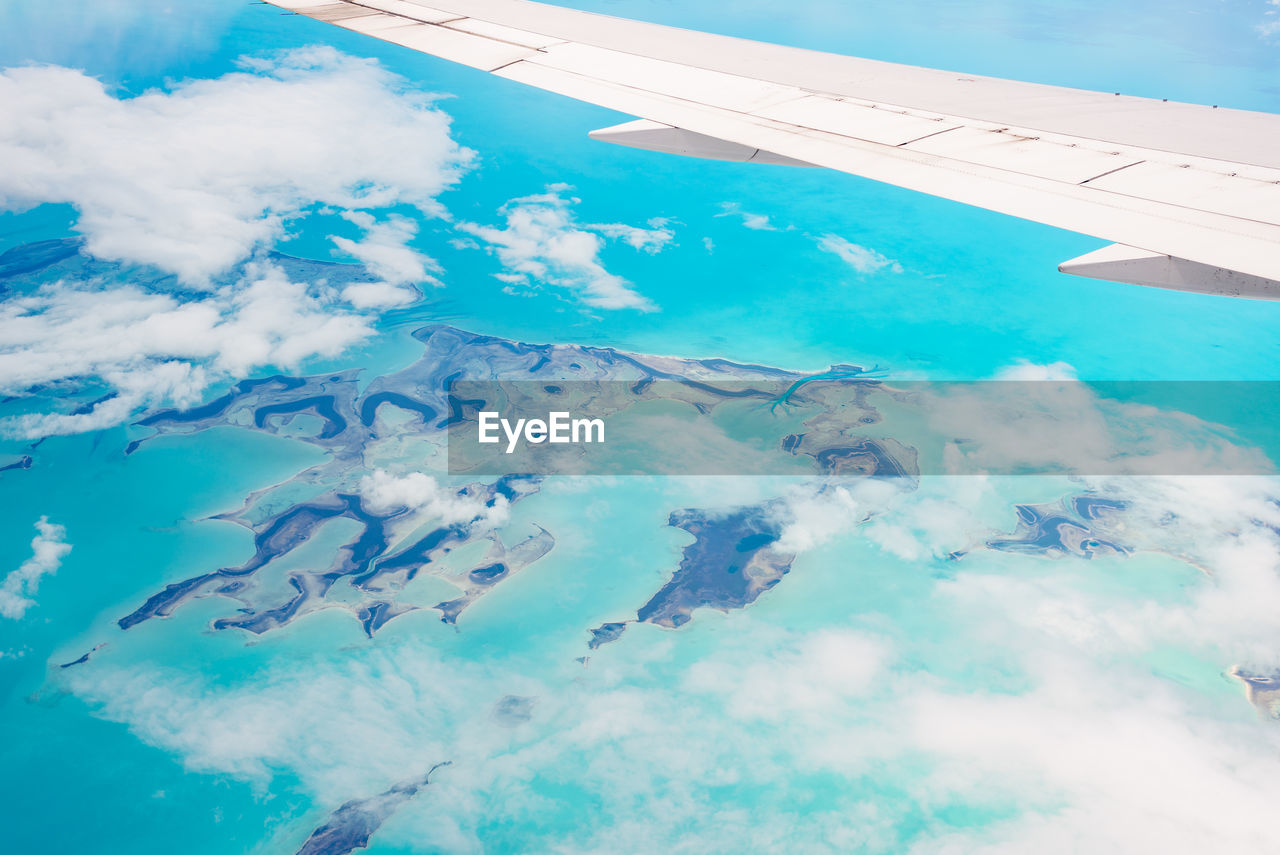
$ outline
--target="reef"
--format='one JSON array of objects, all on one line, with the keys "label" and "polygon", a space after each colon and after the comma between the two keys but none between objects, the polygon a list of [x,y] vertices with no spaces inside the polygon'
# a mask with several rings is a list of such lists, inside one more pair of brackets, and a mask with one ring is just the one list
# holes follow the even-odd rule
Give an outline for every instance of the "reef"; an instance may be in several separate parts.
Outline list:
[{"label": "reef", "polygon": [[[241,508],[214,517],[244,527],[252,534],[252,552],[242,563],[213,568],[155,590],[117,623],[123,631],[168,616],[193,600],[218,596],[235,607],[211,622],[213,631],[272,632],[320,609],[344,608],[370,638],[403,614],[434,608],[444,622],[456,626],[470,606],[552,553],[556,534],[530,521],[517,527],[480,511],[467,519],[432,519],[424,509],[371,503],[362,483],[370,471],[456,473],[438,476],[445,501],[491,510],[525,501],[539,491],[543,477],[518,468],[496,473],[454,465],[452,437],[474,431],[477,407],[490,401],[456,393],[468,383],[479,383],[508,404],[552,402],[599,417],[656,406],[714,417],[751,435],[724,433],[718,472],[808,473],[819,484],[838,478],[892,478],[912,487],[919,475],[918,450],[886,435],[881,401],[901,404],[911,398],[876,378],[876,370],[848,364],[809,374],[746,363],[637,354],[606,347],[524,343],[433,324],[412,333],[422,346],[421,358],[402,370],[369,379],[356,369],[309,376],[274,375],[238,381],[198,407],[155,411],[136,420],[125,454],[138,454],[156,437],[233,427],[302,442],[326,453],[323,462],[247,497]],[[700,608],[729,610],[747,607],[789,573],[794,556],[777,549],[777,517],[769,503],[729,509],[685,509],[672,512],[668,523],[694,535],[667,582],[627,621],[609,621],[590,631],[592,650],[617,639],[633,621],[677,629]],[[1076,497],[1059,506],[1019,505],[1017,530],[985,543],[992,550],[1088,556],[1129,551],[1110,524],[1120,507],[1100,497]],[[132,277],[138,288],[177,291],[176,281],[89,258],[74,240],[34,245],[0,256],[0,278],[25,286],[54,277]],[[360,268],[272,256],[293,277],[357,281],[366,274]],[[416,600],[410,585],[421,574],[433,574],[457,587],[458,594],[433,604]],[[641,457],[662,458],[673,433],[641,430]],[[298,550],[321,535],[336,538],[336,546],[318,559]],[[3,468],[30,467],[29,455]]]},{"label": "reef", "polygon": [[1247,670],[1237,666],[1230,669],[1229,674],[1244,684],[1247,701],[1255,707],[1262,716],[1271,719],[1280,719],[1280,671],[1265,673]]},{"label": "reef", "polygon": [[1056,556],[1069,555],[1086,559],[1109,555],[1125,555],[1135,550],[1121,542],[1118,525],[1127,506],[1124,502],[1090,494],[1070,496],[1058,503],[1016,505],[1017,526],[1014,532],[1006,536],[988,539],[984,546],[995,551]]},{"label": "reef", "polygon": [[467,571],[465,575],[465,586],[462,596],[436,605],[445,623],[455,624],[462,611],[490,590],[495,585],[521,571],[550,552],[555,542],[550,533],[538,526],[538,532],[511,548],[506,548],[495,536],[490,551],[483,563]]},{"label": "reef", "polygon": [[61,669],[65,669],[84,664],[88,662],[93,654],[106,646],[105,642],[95,645],[93,648],[74,660],[57,665]]},{"label": "reef", "polygon": [[[215,517],[247,527],[253,534],[253,554],[241,565],[222,567],[167,585],[117,622],[127,630],[149,619],[167,617],[190,600],[216,595],[239,603],[236,614],[215,619],[213,630],[237,629],[256,634],[275,630],[321,608],[347,608],[370,637],[398,616],[426,607],[401,595],[419,572],[437,574],[459,587],[459,596],[435,604],[444,622],[454,625],[469,606],[552,551],[554,533],[534,525],[530,534],[513,539],[478,520],[433,525],[407,508],[374,508],[361,493],[360,479],[375,467],[404,473],[408,459],[438,468],[451,430],[467,429],[477,405],[453,393],[460,379],[486,381],[512,398],[528,392],[523,383],[534,382],[537,395],[568,395],[567,390],[593,389],[590,413],[607,415],[647,401],[680,402],[706,414],[727,402],[758,401],[761,406],[798,407],[802,401],[838,400],[845,413],[858,412],[854,425],[876,420],[866,398],[877,382],[850,383],[862,370],[850,365],[817,377],[718,359],[693,360],[632,354],[609,348],[527,344],[436,325],[413,333],[423,346],[422,358],[401,371],[373,378],[363,388],[358,370],[303,377],[276,375],[242,381],[207,403],[185,410],[163,409],[139,419],[125,453],[136,454],[158,435],[188,435],[227,425],[292,439],[324,450],[326,461],[281,484],[250,496],[241,509]],[[670,524],[694,533],[696,540],[668,585],[640,610],[638,620],[679,627],[697,607],[740,608],[783,577],[791,560],[768,549],[767,514],[759,507],[722,515],[688,510],[673,513]],[[914,475],[912,451],[889,440],[856,438],[845,419],[818,420],[786,448],[779,432],[775,454],[811,456],[813,472],[898,477]],[[517,472],[481,480],[452,478],[452,495],[491,508],[500,500],[510,505],[538,492],[541,477]],[[355,531],[323,566],[272,572],[280,561],[339,520]],[[485,551],[481,560],[458,567],[446,557],[462,547],[478,544]],[[592,643],[604,643],[611,630],[603,630]]]},{"label": "reef", "polygon": [[618,639],[630,622],[648,623],[673,629],[688,623],[696,609],[705,607],[725,611],[744,608],[779,583],[790,570],[795,554],[778,550],[775,545],[781,534],[773,502],[736,509],[726,514],[717,514],[697,509],[682,509],[671,513],[668,524],[693,534],[694,542],[684,548],[681,560],[671,579],[638,610],[635,621],[611,622],[592,630],[589,648],[594,649]]},{"label": "reef", "polygon": [[335,809],[326,822],[314,830],[298,851],[296,855],[343,855],[368,846],[369,839],[392,814],[429,784],[431,775],[438,769],[451,763],[445,762],[433,767],[422,777],[398,784],[376,796],[348,801]]},{"label": "reef", "polygon": [[513,695],[507,695],[498,701],[493,710],[493,717],[498,723],[508,727],[514,727],[529,721],[532,717],[532,712],[536,702],[535,698]]},{"label": "reef", "polygon": [[4,465],[0,465],[0,472],[15,470],[25,470],[30,469],[33,463],[33,458],[29,455],[22,455],[17,459]]},{"label": "reef", "polygon": [[689,621],[695,608],[708,607],[724,611],[745,607],[779,582],[790,569],[795,556],[773,548],[781,533],[770,504],[743,508],[722,517],[712,516],[695,509],[677,510],[671,514],[668,524],[693,534],[695,541],[683,550],[682,559],[671,580],[637,611],[637,620],[675,629]]},{"label": "reef", "polygon": [[593,650],[619,639],[627,627],[627,621],[607,622],[596,628],[589,630],[591,638],[588,644],[589,648]]},{"label": "reef", "polygon": [[[478,517],[450,522],[425,518],[417,509],[374,506],[362,492],[361,479],[377,467],[395,474],[443,470],[450,434],[472,429],[476,403],[450,393],[459,382],[484,381],[516,401],[530,393],[574,406],[589,403],[593,415],[611,415],[643,403],[679,404],[705,416],[726,405],[808,416],[803,431],[788,439],[780,428],[772,443],[775,458],[808,456],[813,474],[852,473],[881,477],[910,476],[914,470],[913,452],[888,440],[859,436],[858,429],[880,421],[868,398],[881,384],[857,365],[840,365],[814,375],[721,359],[687,359],[630,353],[607,347],[524,343],[433,324],[413,333],[423,346],[419,360],[402,370],[366,380],[358,369],[311,376],[270,375],[236,382],[197,407],[154,411],[136,420],[125,454],[139,454],[155,437],[234,427],[302,442],[325,452],[324,462],[246,498],[242,508],[215,516],[252,532],[252,553],[240,564],[211,568],[158,589],[117,622],[122,631],[172,614],[193,600],[217,596],[235,604],[234,612],[215,618],[210,628],[259,634],[274,631],[322,608],[345,608],[370,637],[401,615],[430,607],[455,626],[467,607],[549,554],[555,534],[534,524],[524,532]],[[677,511],[670,522],[695,534],[695,541],[666,587],[641,609],[638,619],[678,627],[697,607],[736,608],[751,602],[785,573],[790,561],[763,547],[733,552],[758,514],[742,509],[722,517],[711,512]],[[155,270],[92,258],[76,239],[31,243],[0,254],[0,280],[6,288],[28,289],[53,280],[122,281],[152,293],[183,294],[182,283]],[[540,478],[519,470],[506,474],[440,476],[446,495],[480,506],[514,505],[539,491]],[[292,278],[347,283],[372,279],[362,267],[271,255],[269,260]],[[420,573],[435,574],[457,586],[459,595],[431,606],[414,600],[404,589]],[[330,555],[309,559],[297,550],[327,531],[342,539]],[[104,398],[90,383],[75,405],[85,412]],[[28,468],[33,460],[29,455],[0,465],[5,470]],[[602,628],[592,643],[604,643],[623,630]],[[477,561],[455,561],[451,556],[464,547]]]},{"label": "reef", "polygon": [[[327,596],[340,580],[359,596],[354,606],[347,605],[370,637],[394,617],[418,609],[415,605],[396,602],[395,595],[425,567],[434,571],[439,560],[462,545],[487,542],[490,548],[485,560],[463,572],[469,583],[462,598],[437,605],[447,623],[454,623],[462,610],[503,578],[512,575],[546,554],[555,542],[544,529],[509,549],[498,534],[471,521],[433,527],[397,545],[391,532],[392,522],[411,513],[403,508],[383,513],[370,512],[358,494],[328,493],[312,501],[296,504],[261,521],[253,521],[248,510],[220,517],[242,523],[254,531],[254,555],[242,565],[222,568],[169,585],[117,622],[125,630],[152,618],[169,616],[185,602],[214,594],[242,603],[238,616],[214,620],[213,630],[236,628],[257,634],[281,627],[307,613],[344,604]],[[360,531],[337,550],[327,568],[290,571],[283,588],[259,577],[261,571],[307,542],[322,527],[341,518],[357,523]],[[489,484],[470,484],[457,489],[454,494],[490,508],[501,496],[509,505],[536,491],[536,481],[511,477]],[[495,557],[503,559],[505,572],[499,575],[491,573]]]},{"label": "reef", "polygon": [[[65,238],[32,242],[11,248],[0,254],[0,281],[36,272],[70,259],[78,259],[84,264],[94,264],[90,257],[81,255],[81,249],[85,241],[80,238]],[[116,266],[109,263],[103,263],[103,267],[112,268]]]}]

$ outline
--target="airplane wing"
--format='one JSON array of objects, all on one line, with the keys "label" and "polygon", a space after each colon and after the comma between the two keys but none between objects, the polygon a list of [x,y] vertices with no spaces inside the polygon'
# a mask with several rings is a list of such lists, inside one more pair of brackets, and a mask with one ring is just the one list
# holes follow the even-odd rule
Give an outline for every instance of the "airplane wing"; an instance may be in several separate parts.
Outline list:
[{"label": "airplane wing", "polygon": [[713,159],[829,168],[1111,241],[1111,245],[1058,266],[1063,272],[1120,282],[1243,297],[1280,299],[1280,115],[1093,92],[886,63],[679,29],[519,0],[290,0],[268,0],[273,5],[526,84],[639,117],[637,121],[591,132],[592,138],[628,146]]}]

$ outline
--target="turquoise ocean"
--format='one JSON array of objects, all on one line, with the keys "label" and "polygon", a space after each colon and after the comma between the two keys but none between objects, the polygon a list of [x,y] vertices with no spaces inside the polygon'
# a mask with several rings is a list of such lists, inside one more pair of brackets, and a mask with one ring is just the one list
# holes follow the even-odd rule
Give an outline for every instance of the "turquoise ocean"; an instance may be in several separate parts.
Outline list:
[{"label": "turquoise ocean", "polygon": [[[1237,664],[1269,665],[1253,634],[1217,641],[1178,633],[1218,586],[1181,530],[1167,542],[1132,529],[1133,551],[1084,560],[978,549],[984,537],[1016,528],[1015,504],[1054,505],[1082,487],[1059,477],[923,481],[899,527],[844,530],[804,551],[779,586],[741,610],[702,609],[681,629],[635,623],[619,641],[589,651],[587,629],[631,617],[670,577],[691,537],[666,523],[676,507],[730,507],[776,496],[775,486],[746,479],[604,478],[553,484],[511,509],[510,530],[554,532],[553,552],[476,602],[454,628],[428,608],[399,617],[370,639],[346,609],[325,609],[263,635],[209,629],[238,606],[211,596],[123,632],[115,623],[167,584],[247,560],[254,548],[248,529],[209,517],[241,508],[247,497],[326,461],[315,446],[232,426],[161,437],[124,456],[137,430],[120,425],[85,434],[0,442],[5,459],[31,453],[30,469],[0,472],[0,575],[24,563],[39,516],[63,525],[72,548],[21,619],[0,619],[0,801],[7,851],[62,853],[292,853],[344,802],[373,796],[446,760],[429,787],[384,820],[369,852],[923,851],[1018,851],[1014,831],[1073,807],[1109,819],[1090,788],[1064,773],[970,762],[994,737],[975,724],[969,742],[939,737],[944,721],[1036,722],[1105,756],[1120,742],[1084,740],[1064,720],[1096,714],[1120,732],[1140,709],[1154,732],[1226,733],[1273,753],[1273,736],[1227,670]],[[291,374],[361,370],[362,383],[413,364],[423,349],[411,332],[432,323],[528,343],[572,344],[817,371],[845,362],[904,378],[986,379],[1014,366],[1064,364],[1086,380],[1280,380],[1280,303],[1223,299],[1060,276],[1055,265],[1100,246],[1099,241],[826,171],[692,161],[593,143],[585,133],[627,118],[257,4],[208,0],[52,1],[0,7],[0,69],[47,63],[87,71],[121,99],[235,72],[241,59],[318,44],[377,61],[416,90],[438,94],[455,140],[478,153],[475,165],[440,198],[452,220],[423,220],[413,246],[440,262],[444,287],[378,318],[376,336]],[[954,2],[692,2],[577,0],[592,11],[885,60],[1092,89],[1280,113],[1280,35],[1267,36],[1269,4],[1247,0]],[[493,223],[506,202],[567,183],[580,223],[665,223],[672,244],[653,254],[610,243],[602,259],[658,308],[651,312],[592,310],[547,291],[533,299],[505,291],[498,258],[459,244],[455,222]],[[77,210],[62,203],[0,213],[0,250],[76,235]],[[328,237],[351,225],[318,208],[294,223],[275,249],[296,257],[343,262]],[[862,274],[817,244],[828,234],[874,249],[898,267]],[[319,533],[271,573],[323,562],[355,531],[342,523]],[[427,605],[453,596],[448,582],[424,575],[405,590]],[[898,538],[922,531],[967,554],[961,562]],[[508,721],[496,710],[509,697],[533,699],[527,713]],[[7,412],[56,402],[57,389],[5,404]],[[746,228],[743,212],[768,217],[769,228]],[[1088,705],[1071,686],[1098,690]],[[101,644],[85,664],[60,668]]]}]

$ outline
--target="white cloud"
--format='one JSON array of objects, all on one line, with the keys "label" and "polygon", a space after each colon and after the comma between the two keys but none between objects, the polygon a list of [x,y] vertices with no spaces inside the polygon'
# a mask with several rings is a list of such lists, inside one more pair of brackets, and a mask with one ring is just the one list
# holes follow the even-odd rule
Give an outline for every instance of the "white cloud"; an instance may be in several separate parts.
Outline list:
[{"label": "white cloud", "polygon": [[1280,7],[1280,0],[1267,0],[1267,5],[1274,8],[1269,9],[1264,12],[1264,19],[1254,27],[1263,39],[1268,39],[1280,35],[1280,11],[1273,7]]},{"label": "white cloud", "polygon": [[41,517],[35,524],[38,533],[31,542],[32,556],[16,569],[8,574],[0,588],[0,616],[11,619],[21,619],[34,604],[41,577],[56,573],[65,555],[71,551],[72,546],[65,542],[65,527],[50,523],[46,517]]},{"label": "white cloud", "polygon": [[99,376],[116,394],[84,414],[32,413],[0,420],[0,427],[10,434],[31,437],[91,430],[116,424],[141,408],[168,402],[181,406],[195,403],[215,378],[242,376],[267,364],[289,369],[314,356],[333,356],[372,333],[367,319],[336,305],[336,295],[327,286],[293,282],[275,265],[251,262],[242,281],[218,287],[200,297],[184,301],[175,295],[151,293],[133,285],[105,288],[92,284],[55,283],[0,304],[0,388],[11,395],[36,386]]},{"label": "white cloud", "polygon": [[751,230],[762,231],[778,231],[779,229],[771,223],[769,216],[743,211],[738,203],[730,202],[721,203],[722,211],[715,217],[736,217],[740,218],[744,227]]},{"label": "white cloud", "polygon": [[819,546],[863,523],[901,492],[901,487],[893,481],[880,479],[865,479],[851,482],[851,487],[831,482],[816,488],[812,485],[796,486],[787,491],[784,501],[776,513],[783,529],[774,548],[781,552],[802,552]]},{"label": "white cloud", "polygon": [[[1001,497],[995,495],[989,478],[975,475],[955,477],[938,476],[922,478],[917,490],[901,497],[890,512],[870,520],[862,532],[864,536],[890,554],[904,560],[915,561],[943,557],[972,545],[973,539],[991,527],[988,523],[1003,524],[1008,516],[1008,506]],[[984,516],[994,503],[997,517]]]},{"label": "white cloud", "polygon": [[1265,670],[1280,669],[1280,629],[1273,617],[1280,611],[1280,508],[1276,503],[1280,482],[1268,477],[1214,476],[1124,477],[1091,480],[1097,493],[1127,502],[1120,536],[1136,549],[1160,550],[1189,560],[1206,573],[1205,580],[1182,601],[1170,604],[1147,602],[1134,606],[1085,591],[1070,591],[1070,578],[1051,577],[1053,592],[1021,590],[1015,580],[972,576],[948,590],[949,594],[1006,603],[1032,625],[1038,613],[1053,619],[1042,622],[1042,631],[1078,644],[1112,650],[1126,646],[1146,648],[1161,644],[1189,647],[1211,660]]},{"label": "white cloud", "polygon": [[[1275,758],[1280,742],[1276,733],[1249,719],[1215,720],[1175,688],[1123,668],[1101,668],[1034,653],[1026,658],[1039,665],[1035,689],[1014,695],[921,691],[907,705],[903,715],[911,742],[934,757],[939,767],[919,796],[921,803],[944,802],[948,797],[1006,805],[1013,802],[1021,808],[1011,820],[920,842],[910,850],[913,854],[961,852],[1000,853],[1142,852],[1195,853],[1214,851],[1266,852],[1280,844],[1269,807],[1280,794]],[[1099,687],[1122,680],[1123,688]]]},{"label": "white cloud", "polygon": [[[1098,566],[1003,556],[997,562],[968,557],[934,585],[934,613],[949,624],[946,638],[964,638],[965,674],[992,667],[1015,673],[1018,689],[992,692],[922,674],[899,686],[889,729],[880,732],[892,752],[927,758],[933,769],[907,789],[922,808],[951,803],[1009,811],[1008,819],[919,838],[909,850],[914,855],[930,853],[1135,852],[1271,851],[1280,843],[1266,806],[1280,796],[1280,732],[1245,711],[1243,693],[1229,685],[1220,672],[1242,659],[1258,670],[1280,666],[1280,634],[1273,617],[1280,608],[1280,544],[1273,530],[1280,522],[1274,478],[1114,478],[1088,484],[1101,494],[1129,502],[1118,537],[1137,545],[1187,555],[1208,572],[1196,583],[1179,576],[1175,562],[1117,558]],[[981,509],[1000,509],[1011,523],[1007,498],[984,496],[995,484],[985,479],[982,492],[959,478],[932,480],[933,490],[913,515],[922,521],[941,505],[955,518],[973,508],[968,527],[982,533]],[[1032,495],[1055,483],[1073,492],[1082,488],[1049,479],[1005,479],[1009,494]],[[866,531],[900,514],[898,510],[869,524]],[[950,549],[958,545],[954,531],[941,539]],[[942,544],[922,544],[910,560]]]},{"label": "white cloud", "polygon": [[1077,373],[1073,366],[1068,363],[1061,361],[1044,364],[1039,364],[1023,359],[1019,359],[1013,364],[1005,367],[997,371],[994,379],[1002,381],[1071,381],[1077,379]]},{"label": "white cloud", "polygon": [[413,302],[419,295],[415,289],[400,286],[418,284],[443,285],[433,274],[442,270],[436,261],[407,245],[417,234],[417,223],[406,217],[393,214],[384,222],[377,222],[372,214],[362,211],[348,211],[341,215],[364,230],[365,236],[359,241],[332,235],[331,240],[339,249],[357,259],[372,273],[383,280],[379,283],[356,283],[344,289],[343,296],[357,308],[384,308]]},{"label": "white cloud", "polygon": [[[447,216],[436,197],[458,180],[473,156],[449,137],[449,118],[373,61],[346,57],[329,48],[309,48],[242,62],[247,71],[209,80],[193,80],[131,98],[118,98],[80,71],[44,66],[0,71],[0,163],[0,205],[16,209],[54,201],[75,205],[88,254],[173,272],[192,288],[170,292],[107,281],[55,282],[8,299],[0,307],[0,390],[19,396],[38,386],[106,386],[111,396],[85,414],[31,413],[0,422],[0,431],[30,437],[95,429],[119,423],[146,406],[195,404],[211,382],[238,378],[261,367],[295,368],[311,357],[333,357],[370,334],[377,311],[416,300],[415,284],[437,284],[438,264],[408,245],[418,229],[414,220],[396,213],[379,220],[369,210],[408,204],[429,216]],[[335,245],[360,260],[380,281],[354,283],[339,291],[324,281],[292,282],[277,267],[257,260],[293,219],[321,205],[338,213],[365,231],[360,241],[336,236]]]},{"label": "white cloud", "polygon": [[431,476],[418,472],[412,472],[402,476],[394,476],[382,469],[378,469],[361,479],[360,492],[369,510],[381,514],[399,510],[416,511],[422,518],[436,520],[442,525],[477,524],[483,527],[496,527],[506,522],[509,512],[509,503],[505,497],[498,495],[490,507],[487,497],[459,494],[457,489],[441,485]]},{"label": "white cloud", "polygon": [[669,229],[648,229],[616,223],[614,224],[587,224],[583,226],[609,239],[620,240],[637,250],[653,254],[661,251],[675,236]]},{"label": "white cloud", "polygon": [[546,193],[511,200],[500,210],[506,221],[505,228],[466,223],[459,224],[458,228],[490,245],[508,272],[499,278],[511,285],[545,282],[577,292],[585,304],[608,309],[634,309],[649,311],[656,308],[647,298],[637,293],[625,279],[609,272],[603,265],[600,255],[605,245],[605,238],[620,239],[637,249],[649,252],[657,252],[672,239],[672,233],[664,224],[656,228],[643,229],[622,224],[581,224],[576,221],[572,208],[579,200],[564,195],[569,188],[558,183],[549,187]]},{"label": "white cloud", "polygon": [[[995,478],[967,477],[922,477],[919,491],[905,494],[859,531],[890,553],[912,562],[960,551],[969,553],[934,591],[950,613],[962,615],[982,631],[972,639],[979,649],[1016,643],[1028,649],[1067,649],[1084,656],[1114,656],[1124,651],[1144,652],[1164,645],[1188,649],[1224,669],[1235,663],[1257,670],[1280,669],[1280,627],[1273,618],[1280,610],[1280,504],[1280,481],[1270,477],[1214,476],[1129,476],[1072,480],[1029,476]],[[981,545],[991,535],[1012,531],[1017,519],[1011,506],[1020,499],[1054,504],[1061,496],[1087,493],[1123,503],[1123,513],[1108,522],[1104,536],[1140,554],[1109,559],[1106,576],[1155,589],[1094,586],[1095,577],[1076,562],[1001,555],[998,560]],[[1176,581],[1179,561],[1190,562],[1200,582],[1175,584],[1176,597],[1137,567],[1153,566],[1146,551],[1167,554],[1156,566]]]},{"label": "white cloud", "polygon": [[[908,706],[909,741],[941,763],[920,797],[923,802],[984,792],[997,803],[1018,802],[1021,809],[1010,819],[977,831],[959,831],[914,847],[912,853],[971,852],[995,853],[1100,851],[1194,853],[1224,848],[1262,852],[1280,845],[1266,806],[1280,796],[1277,774],[1280,738],[1272,723],[1253,719],[1221,674],[1234,661],[1266,670],[1280,665],[1280,634],[1273,616],[1280,610],[1280,549],[1273,529],[1280,521],[1274,478],[1117,478],[1091,483],[1103,495],[1128,501],[1119,536],[1138,546],[1187,555],[1207,572],[1198,582],[1161,581],[1152,573],[1177,574],[1176,565],[1133,558],[1112,560],[1100,568],[1111,581],[1104,585],[1074,562],[987,564],[938,584],[946,613],[969,631],[965,640],[969,650],[1012,650],[1031,683],[1025,691],[1004,694],[970,693],[924,684]],[[1208,681],[1166,668],[1206,669]]]},{"label": "white cloud", "polygon": [[403,90],[401,81],[372,61],[346,57],[329,48],[310,48],[243,63],[250,72],[179,83],[169,91],[150,91],[134,98],[116,98],[98,81],[72,69],[48,66],[13,68],[0,73],[0,163],[0,205],[19,209],[47,202],[68,202],[80,212],[76,228],[88,237],[87,251],[101,258],[148,264],[177,274],[188,284],[201,285],[283,234],[287,221],[318,202],[349,210],[411,204],[430,216],[443,213],[436,196],[456,181],[472,157],[449,138],[449,119],[424,95]]},{"label": "white cloud", "polygon": [[[530,833],[545,826],[536,817],[576,815],[575,789],[600,794],[599,820],[569,833],[550,828],[524,846],[542,851],[601,851],[595,836],[624,838],[636,823],[644,839],[665,839],[672,826],[658,819],[679,815],[681,832],[725,833],[745,844],[788,815],[764,805],[758,823],[726,822],[704,802],[718,799],[706,786],[733,785],[747,765],[764,780],[785,774],[777,742],[761,739],[761,730],[800,720],[830,737],[850,706],[863,702],[890,664],[891,646],[874,636],[846,631],[783,634],[741,621],[726,629],[738,644],[701,659],[674,687],[659,675],[666,657],[660,650],[650,662],[596,664],[580,678],[548,685],[513,661],[460,661],[445,643],[433,648],[425,632],[385,647],[343,651],[344,655],[268,664],[244,684],[208,683],[199,675],[137,663],[121,666],[109,661],[64,675],[71,688],[105,718],[125,722],[141,739],[177,753],[191,769],[229,774],[264,787],[277,772],[294,776],[323,802],[334,804],[379,791],[446,758],[454,764],[433,783],[432,797],[401,808],[401,835],[428,828],[432,845],[444,851],[479,852],[474,834],[498,809],[514,823],[531,822]],[[532,722],[519,728],[494,728],[488,710],[510,693],[537,698]],[[809,741],[810,728],[785,728],[788,743]],[[398,831],[388,824],[379,840],[392,844]]]},{"label": "white cloud", "polygon": [[685,673],[684,688],[692,692],[712,692],[723,696],[728,712],[735,717],[779,723],[799,718],[810,720],[841,713],[853,699],[865,694],[875,680],[883,676],[891,654],[889,645],[882,640],[846,630],[820,630],[775,648],[772,655],[750,661],[743,667],[728,667],[723,657],[713,657],[696,663]]},{"label": "white cloud", "polygon": [[893,273],[903,273],[903,268],[899,263],[869,248],[853,243],[842,237],[832,234],[828,234],[816,239],[818,247],[838,257],[859,274],[872,274],[886,269]]},{"label": "white cloud", "polygon": [[[413,801],[378,834],[388,846],[427,835],[442,851],[479,851],[483,826],[498,810],[515,827],[530,822],[530,848],[560,852],[721,848],[932,853],[1139,852],[1272,851],[1280,840],[1267,806],[1280,797],[1280,733],[1220,692],[1165,678],[1144,664],[1145,645],[1130,638],[1107,652],[1067,642],[1034,619],[1035,607],[1050,605],[1083,574],[1061,572],[1029,598],[996,588],[967,600],[948,596],[956,580],[919,585],[922,567],[858,565],[870,584],[848,586],[883,606],[876,589],[901,587],[902,622],[887,614],[844,614],[803,604],[814,631],[784,629],[758,611],[704,615],[682,635],[631,629],[625,641],[594,654],[589,668],[533,673],[520,650],[480,662],[451,655],[453,644],[432,647],[427,633],[407,635],[396,647],[352,648],[306,661],[269,663],[235,686],[136,662],[67,672],[71,688],[106,718],[123,721],[144,740],[178,753],[191,768],[244,777],[262,785],[280,771],[330,805],[372,793],[446,758],[455,764],[433,784],[432,798]],[[508,694],[537,697],[534,719],[519,729],[494,728],[485,712]],[[757,794],[767,785],[771,796],[725,819],[725,793]],[[596,822],[581,826],[579,791],[597,800]],[[1032,576],[1027,560],[1009,567],[1006,579]],[[848,626],[875,621],[893,636]],[[822,783],[823,801],[815,805],[808,783]],[[988,691],[981,683],[1004,677],[1004,690]],[[978,823],[952,823],[949,817],[972,815]],[[1218,639],[1230,641],[1231,627],[1217,627]]]},{"label": "white cloud", "polygon": [[670,221],[665,218],[653,218],[647,222],[648,228],[641,228],[620,223],[604,224],[592,224],[585,227],[598,232],[608,238],[621,240],[637,250],[652,254],[662,251],[674,238],[674,233],[670,227]]},{"label": "white cloud", "polygon": [[407,305],[414,302],[420,297],[420,293],[414,289],[402,286],[394,285],[386,281],[353,283],[343,288],[342,297],[355,308],[378,310]]},{"label": "white cloud", "polygon": [[[229,774],[262,786],[279,770],[297,769],[305,774],[308,786],[335,805],[355,795],[372,795],[409,776],[421,774],[443,759],[462,759],[446,737],[445,722],[456,724],[460,693],[474,698],[486,682],[481,674],[469,679],[441,664],[436,657],[419,655],[396,663],[380,655],[373,660],[324,663],[303,670],[271,668],[259,685],[230,688],[206,684],[199,675],[143,668],[69,674],[76,691],[102,707],[105,717],[126,721],[145,740],[179,753],[188,769]],[[432,691],[438,685],[449,685],[453,693]]]}]

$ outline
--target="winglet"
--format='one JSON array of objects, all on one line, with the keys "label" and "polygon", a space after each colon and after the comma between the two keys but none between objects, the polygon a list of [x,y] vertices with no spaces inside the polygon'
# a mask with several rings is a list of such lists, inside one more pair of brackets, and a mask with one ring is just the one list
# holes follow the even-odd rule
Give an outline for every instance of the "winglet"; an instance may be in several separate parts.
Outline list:
[{"label": "winglet", "polygon": [[808,163],[747,146],[644,119],[592,131],[588,135],[596,140],[641,149],[715,160],[812,167]]},{"label": "winglet", "polygon": [[1259,299],[1280,299],[1280,282],[1171,256],[1151,252],[1120,244],[1114,244],[1062,263],[1058,269],[1063,273],[1103,280],[1192,292]]}]

